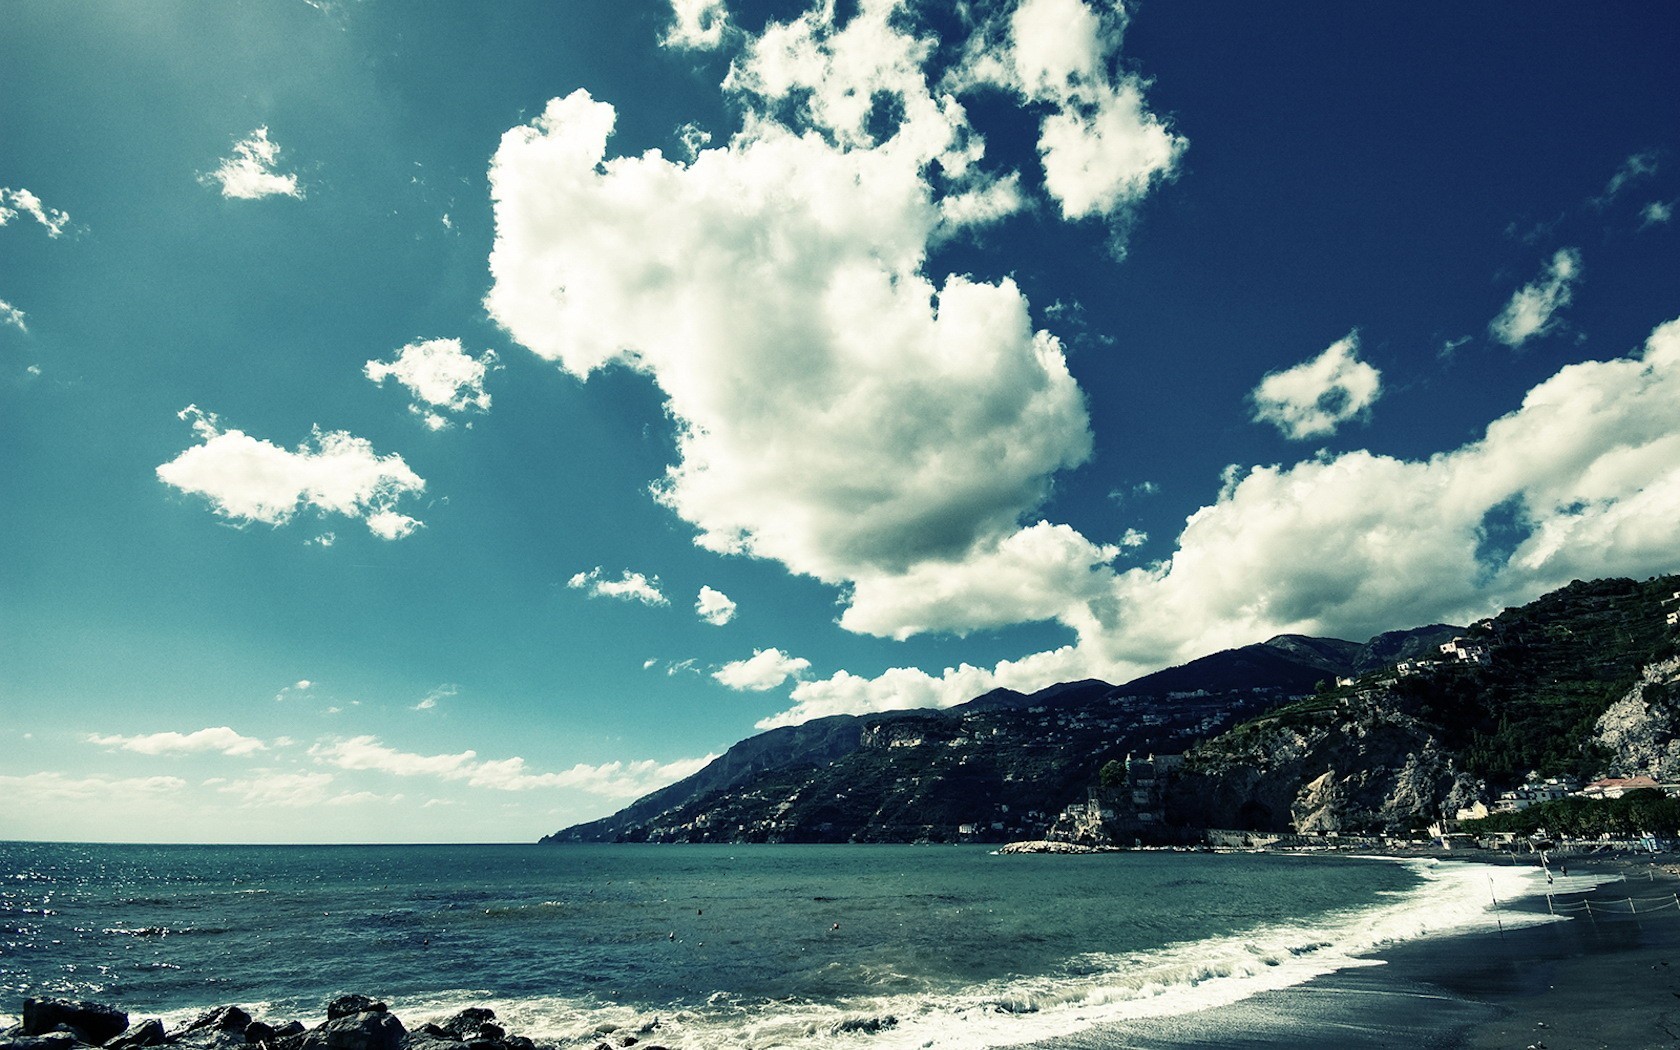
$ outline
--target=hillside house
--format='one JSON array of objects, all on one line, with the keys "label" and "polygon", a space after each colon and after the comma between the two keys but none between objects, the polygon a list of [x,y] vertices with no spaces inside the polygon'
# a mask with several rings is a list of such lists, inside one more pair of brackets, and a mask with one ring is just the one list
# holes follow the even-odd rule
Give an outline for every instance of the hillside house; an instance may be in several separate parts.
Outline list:
[{"label": "hillside house", "polygon": [[1599,799],[1617,799],[1633,791],[1653,789],[1659,789],[1663,786],[1650,776],[1640,775],[1626,778],[1607,778],[1592,782],[1575,794],[1581,797]]},{"label": "hillside house", "polygon": [[1455,661],[1480,666],[1488,666],[1492,663],[1490,653],[1487,647],[1463,637],[1459,637],[1441,645],[1440,650],[1445,656]]},{"label": "hillside house", "polygon": [[1532,777],[1516,789],[1501,793],[1489,809],[1496,813],[1516,812],[1543,802],[1556,801],[1575,793],[1580,789],[1580,782],[1567,778],[1552,777],[1542,780]]}]

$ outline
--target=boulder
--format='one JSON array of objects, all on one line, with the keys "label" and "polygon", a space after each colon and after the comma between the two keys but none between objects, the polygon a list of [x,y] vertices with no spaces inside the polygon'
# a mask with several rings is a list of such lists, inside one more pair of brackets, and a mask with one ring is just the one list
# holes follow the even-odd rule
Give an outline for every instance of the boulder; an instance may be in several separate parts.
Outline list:
[{"label": "boulder", "polygon": [[167,1045],[188,1050],[242,1050],[249,1045],[245,1031],[226,1028],[206,1027],[194,1031],[169,1035],[167,1039]]},{"label": "boulder", "polygon": [[411,1044],[426,1041],[459,1042],[460,1038],[458,1034],[435,1023],[428,1022],[411,1031],[409,1038]]},{"label": "boulder", "polygon": [[178,1038],[191,1033],[207,1031],[223,1031],[243,1034],[253,1022],[250,1014],[236,1005],[226,1005],[208,1012],[172,1034],[170,1038]]},{"label": "boulder", "polygon": [[329,1021],[365,1012],[387,1013],[389,1009],[385,1003],[360,994],[347,994],[338,997],[329,1002],[326,1007],[327,1016]]},{"label": "boulder", "polygon": [[468,1039],[470,1033],[476,1033],[486,1026],[495,1027],[492,1023],[495,1017],[494,1011],[487,1008],[475,1008],[463,1009],[442,1023],[441,1028],[460,1040]]},{"label": "boulder", "polygon": [[297,1050],[402,1050],[407,1034],[399,1019],[383,1009],[371,1010],[338,1017],[303,1034],[295,1043]]},{"label": "boulder", "polygon": [[165,1040],[165,1030],[160,1020],[156,1018],[148,1018],[138,1024],[131,1027],[120,1036],[106,1043],[107,1050],[140,1050],[162,1044]]},{"label": "boulder", "polygon": [[115,1007],[92,1002],[52,998],[25,998],[21,1025],[26,1036],[42,1035],[64,1026],[83,1042],[93,1045],[103,1044],[121,1034],[129,1026],[128,1015]]}]

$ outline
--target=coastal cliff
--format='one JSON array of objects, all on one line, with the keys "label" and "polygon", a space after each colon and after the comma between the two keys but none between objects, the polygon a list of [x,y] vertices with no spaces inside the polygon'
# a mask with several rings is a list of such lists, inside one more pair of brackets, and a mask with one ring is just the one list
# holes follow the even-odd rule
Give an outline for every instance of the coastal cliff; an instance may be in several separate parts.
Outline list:
[{"label": "coastal cliff", "polygon": [[1630,580],[1580,582],[1470,627],[1455,648],[1436,661],[1406,661],[1264,714],[1192,749],[1168,799],[1167,819],[1185,825],[1271,832],[1404,834],[1419,829],[1536,776],[1582,779],[1648,773],[1661,781],[1680,773],[1680,660],[1673,658],[1678,632],[1666,620],[1680,576],[1637,582]]}]

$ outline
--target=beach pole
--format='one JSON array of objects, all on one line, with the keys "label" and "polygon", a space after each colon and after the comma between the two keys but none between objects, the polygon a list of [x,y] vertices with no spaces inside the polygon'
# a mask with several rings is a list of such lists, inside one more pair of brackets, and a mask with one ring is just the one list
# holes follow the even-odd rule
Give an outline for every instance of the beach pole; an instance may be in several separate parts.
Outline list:
[{"label": "beach pole", "polygon": [[1490,898],[1492,899],[1496,915],[1496,920],[1503,945],[1505,939],[1500,908],[1500,904],[1497,897],[1493,880],[1491,875],[1487,877],[1490,885]]}]

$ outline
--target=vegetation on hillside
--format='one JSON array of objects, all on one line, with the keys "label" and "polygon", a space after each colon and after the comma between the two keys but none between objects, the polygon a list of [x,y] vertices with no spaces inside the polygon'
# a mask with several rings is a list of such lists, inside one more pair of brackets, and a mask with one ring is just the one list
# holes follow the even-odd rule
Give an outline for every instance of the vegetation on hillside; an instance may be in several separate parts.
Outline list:
[{"label": "vegetation on hillside", "polygon": [[1448,662],[1420,674],[1397,676],[1390,670],[1366,675],[1353,685],[1327,688],[1250,720],[1202,746],[1192,758],[1192,768],[1207,768],[1267,749],[1281,733],[1322,733],[1343,722],[1356,721],[1360,709],[1377,706],[1416,718],[1448,750],[1457,754],[1463,770],[1497,788],[1519,784],[1528,773],[1588,777],[1604,774],[1607,757],[1593,739],[1596,720],[1635,683],[1643,666],[1676,654],[1677,632],[1665,623],[1664,603],[1680,586],[1680,575],[1642,581],[1615,579],[1573,583],[1538,600],[1471,627],[1464,637],[1487,647],[1493,660],[1487,667]]},{"label": "vegetation on hillside", "polygon": [[1574,797],[1540,803],[1515,812],[1492,814],[1485,818],[1463,822],[1463,830],[1472,834],[1509,832],[1525,836],[1541,835],[1591,838],[1603,835],[1619,838],[1635,837],[1647,834],[1670,837],[1680,834],[1680,799],[1666,797],[1660,790],[1649,789],[1632,792],[1620,798],[1599,800]]}]

